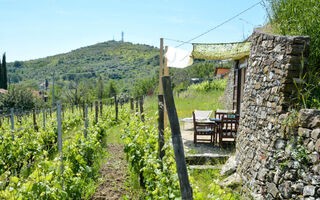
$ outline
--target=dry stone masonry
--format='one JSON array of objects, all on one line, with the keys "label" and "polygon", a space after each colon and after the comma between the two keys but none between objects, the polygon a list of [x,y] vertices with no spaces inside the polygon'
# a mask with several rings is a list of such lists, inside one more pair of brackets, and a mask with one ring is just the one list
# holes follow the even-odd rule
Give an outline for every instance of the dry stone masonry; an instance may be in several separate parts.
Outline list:
[{"label": "dry stone masonry", "polygon": [[320,110],[302,110],[298,113],[290,111],[290,106],[297,98],[295,80],[299,81],[299,73],[302,66],[306,67],[309,47],[309,37],[293,36],[280,36],[267,34],[256,29],[252,37],[252,43],[246,77],[246,82],[243,101],[241,107],[241,116],[236,147],[236,159],[238,163],[237,173],[242,177],[245,189],[249,195],[255,199],[320,199],[320,166],[319,162],[320,140]]}]

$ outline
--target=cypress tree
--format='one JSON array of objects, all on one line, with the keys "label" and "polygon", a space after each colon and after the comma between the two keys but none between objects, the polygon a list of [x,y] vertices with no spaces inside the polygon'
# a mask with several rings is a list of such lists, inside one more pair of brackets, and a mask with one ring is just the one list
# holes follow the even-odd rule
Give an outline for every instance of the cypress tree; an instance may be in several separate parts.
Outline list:
[{"label": "cypress tree", "polygon": [[3,85],[3,67],[2,69],[1,58],[0,61],[0,88],[4,88]]},{"label": "cypress tree", "polygon": [[8,81],[7,76],[6,61],[6,56],[4,52],[2,61],[3,75],[3,88],[7,90],[8,88]]}]

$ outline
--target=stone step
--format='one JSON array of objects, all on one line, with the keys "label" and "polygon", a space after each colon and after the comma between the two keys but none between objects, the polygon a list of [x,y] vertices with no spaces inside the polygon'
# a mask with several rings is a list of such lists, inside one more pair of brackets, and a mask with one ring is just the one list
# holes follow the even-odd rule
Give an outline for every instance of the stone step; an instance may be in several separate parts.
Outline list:
[{"label": "stone step", "polygon": [[206,170],[209,169],[219,169],[219,166],[215,165],[189,165],[189,169]]},{"label": "stone step", "polygon": [[212,165],[223,164],[228,160],[229,156],[230,155],[222,154],[187,154],[186,157],[186,163],[190,165]]}]

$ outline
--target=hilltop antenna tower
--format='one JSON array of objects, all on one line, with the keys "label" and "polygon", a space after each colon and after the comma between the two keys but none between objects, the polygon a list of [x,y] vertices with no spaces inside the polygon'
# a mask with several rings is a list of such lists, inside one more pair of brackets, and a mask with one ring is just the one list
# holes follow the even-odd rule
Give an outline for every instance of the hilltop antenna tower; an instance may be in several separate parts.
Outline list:
[{"label": "hilltop antenna tower", "polygon": [[124,42],[124,32],[122,30],[121,37],[121,42]]}]

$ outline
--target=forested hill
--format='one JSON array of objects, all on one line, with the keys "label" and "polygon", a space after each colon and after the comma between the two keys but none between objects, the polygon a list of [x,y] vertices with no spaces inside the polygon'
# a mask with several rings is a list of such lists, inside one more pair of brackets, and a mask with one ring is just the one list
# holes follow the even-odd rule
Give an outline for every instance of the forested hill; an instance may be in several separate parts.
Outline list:
[{"label": "forested hill", "polygon": [[50,82],[52,77],[53,71],[55,71],[57,82],[64,83],[68,83],[69,81],[84,82],[82,81],[94,83],[100,75],[106,83],[109,79],[114,79],[119,86],[123,88],[130,86],[135,80],[152,76],[159,65],[159,49],[148,45],[133,44],[128,42],[123,42],[109,41],[77,49],[67,53],[29,61],[8,63],[8,75],[10,83],[24,82],[36,87],[47,78]]}]

